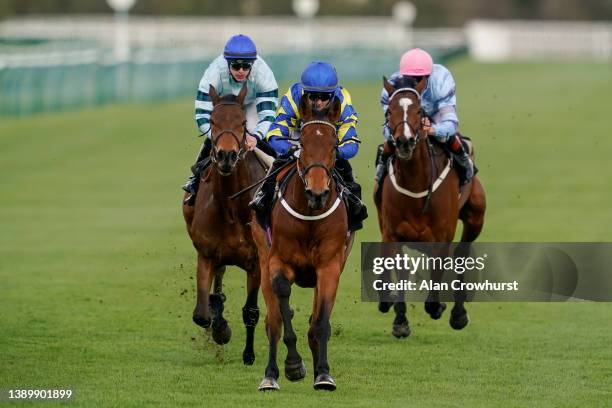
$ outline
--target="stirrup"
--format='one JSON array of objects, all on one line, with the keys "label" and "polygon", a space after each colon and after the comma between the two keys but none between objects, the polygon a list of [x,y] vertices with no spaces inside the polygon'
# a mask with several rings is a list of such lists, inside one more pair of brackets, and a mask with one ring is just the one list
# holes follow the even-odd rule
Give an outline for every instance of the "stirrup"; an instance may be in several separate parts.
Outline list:
[{"label": "stirrup", "polygon": [[249,203],[248,206],[252,209],[256,211],[262,211],[266,208],[265,207],[262,202],[263,202],[265,194],[264,196],[260,189],[257,193]]}]

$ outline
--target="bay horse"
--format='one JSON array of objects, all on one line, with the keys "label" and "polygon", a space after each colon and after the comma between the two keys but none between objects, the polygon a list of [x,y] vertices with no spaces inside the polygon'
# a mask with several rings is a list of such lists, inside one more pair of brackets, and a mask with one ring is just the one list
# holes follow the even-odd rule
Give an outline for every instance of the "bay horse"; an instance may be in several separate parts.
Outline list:
[{"label": "bay horse", "polygon": [[[247,272],[246,302],[242,310],[243,322],[246,328],[246,343],[243,355],[243,364],[250,365],[256,360],[253,346],[255,328],[259,318],[257,301],[260,284],[260,263],[253,235],[262,232],[250,229],[254,219],[248,204],[251,198],[249,194],[244,194],[235,200],[229,200],[230,196],[265,176],[266,170],[251,151],[246,152],[246,115],[242,104],[248,91],[245,84],[237,96],[231,95],[219,97],[215,89],[211,84],[209,92],[213,105],[211,119],[212,163],[200,180],[198,192],[194,206],[182,205],[188,233],[197,252],[197,298],[192,318],[195,324],[206,329],[212,326],[212,337],[217,344],[226,344],[231,339],[231,330],[223,315],[225,296],[222,291],[223,279],[226,265],[236,265]],[[210,293],[214,279],[214,291]]]},{"label": "bay horse", "polygon": [[341,273],[350,250],[353,234],[348,234],[347,211],[333,174],[338,141],[335,123],[339,120],[341,113],[341,103],[334,97],[329,106],[320,111],[314,110],[311,102],[304,94],[300,101],[299,111],[303,121],[301,128],[301,148],[299,157],[287,177],[286,188],[278,191],[278,201],[273,205],[270,222],[272,237],[268,267],[262,270],[262,291],[267,308],[266,327],[269,343],[269,358],[264,377],[259,386],[260,390],[278,390],[277,345],[283,330],[283,340],[287,347],[287,356],[285,360],[285,375],[291,382],[305,378],[306,368],[296,348],[297,338],[291,323],[293,312],[289,305],[292,283],[302,287],[315,288],[308,338],[313,360],[314,389],[335,391],[336,384],[329,372],[327,353],[331,331],[330,320]]},{"label": "bay horse", "polygon": [[[395,152],[389,165],[389,174],[381,183],[382,192],[380,200],[374,199],[377,207],[379,226],[383,242],[430,242],[449,243],[431,255],[444,257],[448,255],[450,244],[454,238],[458,220],[463,222],[461,241],[467,244],[457,246],[456,256],[469,255],[469,246],[479,235],[483,227],[486,204],[484,188],[476,175],[469,184],[460,187],[458,174],[452,166],[452,160],[440,146],[432,142],[422,127],[424,115],[421,105],[421,94],[426,82],[421,80],[418,86],[414,78],[406,77],[394,86],[383,76],[383,86],[390,95],[388,107],[390,116],[389,121]],[[395,314],[392,333],[397,338],[410,336],[410,329],[406,314],[406,303],[401,299],[395,302],[379,302],[379,311],[386,313],[393,303]],[[460,330],[468,324],[469,318],[464,305],[465,293],[458,291],[454,293],[455,302],[449,322],[452,328]],[[425,309],[432,319],[439,319],[447,306],[439,301],[438,291],[431,290],[425,303]],[[440,282],[443,270],[432,270],[432,280]]]}]

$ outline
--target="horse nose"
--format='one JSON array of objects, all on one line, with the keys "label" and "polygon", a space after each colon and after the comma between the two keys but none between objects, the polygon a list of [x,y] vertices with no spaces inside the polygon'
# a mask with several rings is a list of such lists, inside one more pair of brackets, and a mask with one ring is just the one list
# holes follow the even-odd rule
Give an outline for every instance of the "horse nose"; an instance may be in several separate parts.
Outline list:
[{"label": "horse nose", "polygon": [[223,165],[230,166],[234,165],[237,160],[238,156],[237,152],[233,150],[227,151],[221,149],[217,151],[217,159],[219,163]]},{"label": "horse nose", "polygon": [[396,139],[396,143],[397,151],[400,158],[408,158],[411,156],[412,152],[416,145],[416,138],[411,137],[407,139],[403,138]]},{"label": "horse nose", "polygon": [[309,208],[316,210],[323,208],[328,198],[330,193],[329,189],[325,189],[320,192],[315,192],[311,189],[307,189],[306,194]]}]

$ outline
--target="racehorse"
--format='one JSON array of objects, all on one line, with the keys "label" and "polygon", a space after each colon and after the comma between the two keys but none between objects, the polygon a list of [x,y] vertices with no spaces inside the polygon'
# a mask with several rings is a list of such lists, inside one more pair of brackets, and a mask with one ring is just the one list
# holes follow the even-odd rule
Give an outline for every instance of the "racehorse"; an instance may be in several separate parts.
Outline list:
[{"label": "racehorse", "polygon": [[[383,77],[383,85],[389,94],[389,121],[395,153],[389,165],[389,175],[381,183],[382,195],[375,195],[379,224],[383,242],[433,242],[450,243],[455,235],[458,219],[463,223],[461,242],[467,243],[458,246],[455,255],[468,255],[470,243],[478,237],[483,227],[486,204],[484,189],[477,176],[471,182],[461,187],[457,173],[444,150],[426,135],[422,127],[424,115],[421,105],[421,94],[424,83],[418,89],[413,78],[406,78],[395,87]],[[451,312],[450,323],[451,327],[458,330],[464,328],[470,320],[464,305],[465,293],[457,290],[454,294],[455,304]],[[393,303],[395,314],[392,333],[397,338],[410,336],[409,322],[406,317],[406,303],[402,300]],[[439,301],[439,291],[431,290],[425,303],[425,309],[432,319],[439,319],[447,306]],[[450,244],[436,251],[435,256],[447,257]],[[392,303],[380,301],[379,310],[385,314],[390,308]],[[439,283],[443,271],[433,269],[431,278]]]},{"label": "racehorse", "polygon": [[307,97],[303,96],[300,101],[299,113],[303,119],[299,157],[287,175],[285,187],[278,191],[278,200],[272,208],[271,223],[272,238],[268,267],[262,269],[262,292],[267,306],[266,329],[269,341],[269,358],[264,377],[259,386],[259,390],[278,390],[279,369],[276,362],[278,342],[281,334],[281,322],[284,329],[283,340],[287,347],[287,356],[285,362],[285,376],[291,381],[302,380],[306,374],[306,368],[296,348],[297,338],[291,323],[293,312],[289,305],[292,284],[315,289],[308,338],[313,360],[314,374],[314,388],[318,390],[335,390],[336,384],[330,373],[327,356],[328,342],[331,335],[330,320],[340,276],[349,252],[353,234],[349,235],[346,207],[333,176],[338,139],[335,123],[339,120],[341,113],[341,103],[335,98],[327,108],[316,112]]},{"label": "racehorse", "polygon": [[[260,265],[253,233],[262,233],[251,229],[253,218],[248,203],[252,197],[245,193],[235,200],[228,198],[265,175],[266,171],[253,153],[246,151],[246,118],[243,102],[248,90],[245,84],[237,96],[231,95],[219,97],[215,89],[211,84],[209,94],[213,103],[211,118],[212,164],[201,179],[194,207],[183,204],[183,213],[189,235],[197,252],[197,299],[193,315],[193,322],[204,328],[212,327],[213,338],[217,344],[225,344],[231,339],[231,330],[223,315],[225,296],[222,291],[222,283],[226,265],[235,265],[247,271],[247,299],[242,311],[243,321],[246,328],[246,344],[243,354],[243,362],[247,365],[253,364],[255,357],[253,346],[255,329],[259,316],[257,302],[260,283]],[[214,293],[209,293],[214,279]]]}]

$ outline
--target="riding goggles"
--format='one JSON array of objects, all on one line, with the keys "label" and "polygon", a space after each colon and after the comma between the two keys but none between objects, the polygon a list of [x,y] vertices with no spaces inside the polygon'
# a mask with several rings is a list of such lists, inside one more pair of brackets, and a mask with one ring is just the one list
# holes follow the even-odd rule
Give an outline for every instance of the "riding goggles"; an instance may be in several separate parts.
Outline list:
[{"label": "riding goggles", "polygon": [[253,63],[249,61],[239,60],[235,60],[230,62],[230,68],[236,71],[242,69],[246,71],[250,70],[252,67]]},{"label": "riding goggles", "polygon": [[333,97],[333,93],[317,92],[308,92],[307,95],[309,100],[312,101],[320,100],[324,102],[329,100]]}]

